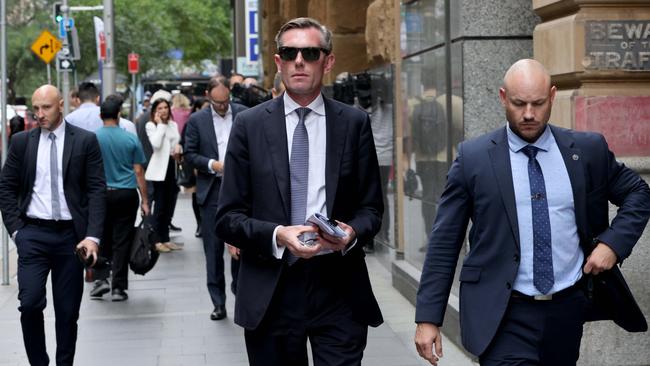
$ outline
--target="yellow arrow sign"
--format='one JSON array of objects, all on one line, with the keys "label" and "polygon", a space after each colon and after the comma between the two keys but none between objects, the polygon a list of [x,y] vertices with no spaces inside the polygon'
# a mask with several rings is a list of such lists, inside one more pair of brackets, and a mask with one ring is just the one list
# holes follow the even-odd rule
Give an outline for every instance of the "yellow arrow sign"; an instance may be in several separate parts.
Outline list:
[{"label": "yellow arrow sign", "polygon": [[41,34],[31,46],[31,50],[40,58],[47,64],[56,56],[57,52],[61,49],[62,45],[58,38],[53,35],[47,30],[43,30]]}]

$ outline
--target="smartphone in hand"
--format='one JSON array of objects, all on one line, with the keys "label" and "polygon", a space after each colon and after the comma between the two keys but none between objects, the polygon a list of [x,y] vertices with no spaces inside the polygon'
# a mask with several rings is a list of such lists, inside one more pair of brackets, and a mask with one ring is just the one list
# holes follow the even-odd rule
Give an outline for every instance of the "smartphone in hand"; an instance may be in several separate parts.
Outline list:
[{"label": "smartphone in hand", "polygon": [[92,266],[93,262],[93,257],[91,256],[87,256],[86,248],[82,247],[80,247],[75,249],[75,253],[80,261],[84,267],[84,268],[88,268]]},{"label": "smartphone in hand", "polygon": [[330,219],[325,216],[318,213],[315,213],[307,219],[307,222],[317,225],[321,231],[333,237],[342,238],[348,235],[334,220]]}]

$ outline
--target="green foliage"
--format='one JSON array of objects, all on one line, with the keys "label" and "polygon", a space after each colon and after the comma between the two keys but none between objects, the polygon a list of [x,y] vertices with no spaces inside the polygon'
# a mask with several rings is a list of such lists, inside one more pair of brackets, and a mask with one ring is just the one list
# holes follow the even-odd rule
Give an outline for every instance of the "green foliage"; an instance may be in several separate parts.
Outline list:
[{"label": "green foliage", "polygon": [[[186,66],[198,66],[203,59],[216,60],[217,55],[230,55],[232,41],[230,19],[230,2],[226,0],[114,0],[115,44],[115,59],[117,72],[128,75],[127,64],[127,54],[134,51],[140,55],[140,73],[146,73],[151,70],[166,71],[173,62],[167,55],[170,50],[179,49],[183,51],[182,64]],[[15,91],[17,95],[30,95],[34,88],[46,82],[46,66],[29,49],[30,45],[38,36],[42,30],[47,28],[56,35],[57,29],[52,20],[52,5],[55,1],[41,1],[8,0],[8,14],[22,14],[31,9],[34,16],[22,21],[8,19],[8,69],[11,82],[10,89]],[[98,66],[93,19],[93,15],[102,18],[102,11],[72,12],[78,34],[82,59],[76,62],[78,76],[80,80],[97,71]],[[103,5],[103,0],[68,0],[68,6],[86,6]],[[53,84],[55,63],[53,60],[52,64]]]}]

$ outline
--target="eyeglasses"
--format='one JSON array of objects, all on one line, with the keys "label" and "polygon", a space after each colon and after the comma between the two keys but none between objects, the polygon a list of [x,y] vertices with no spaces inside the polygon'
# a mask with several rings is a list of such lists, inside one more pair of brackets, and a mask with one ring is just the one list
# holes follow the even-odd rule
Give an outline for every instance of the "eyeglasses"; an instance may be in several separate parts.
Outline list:
[{"label": "eyeglasses", "polygon": [[299,51],[301,54],[303,59],[307,62],[313,62],[319,60],[321,50],[327,56],[331,51],[324,48],[316,47],[306,47],[302,48],[290,47],[280,47],[278,51],[280,58],[284,61],[291,61],[295,60]]}]

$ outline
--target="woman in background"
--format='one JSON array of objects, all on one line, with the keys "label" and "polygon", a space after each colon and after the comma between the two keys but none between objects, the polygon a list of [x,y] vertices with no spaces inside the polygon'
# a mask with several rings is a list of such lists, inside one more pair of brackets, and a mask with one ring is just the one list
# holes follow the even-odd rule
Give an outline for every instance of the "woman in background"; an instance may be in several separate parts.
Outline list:
[{"label": "woman in background", "polygon": [[180,158],[181,148],[179,144],[180,138],[177,125],[171,118],[171,107],[168,101],[161,98],[154,101],[151,110],[150,120],[145,126],[147,136],[153,148],[153,153],[150,159],[145,175],[146,180],[154,182],[154,211],[155,229],[157,236],[156,249],[160,252],[167,252],[183,248],[170,241],[169,232],[169,225],[171,221],[173,202],[175,197],[176,183],[175,171],[176,161]]}]

